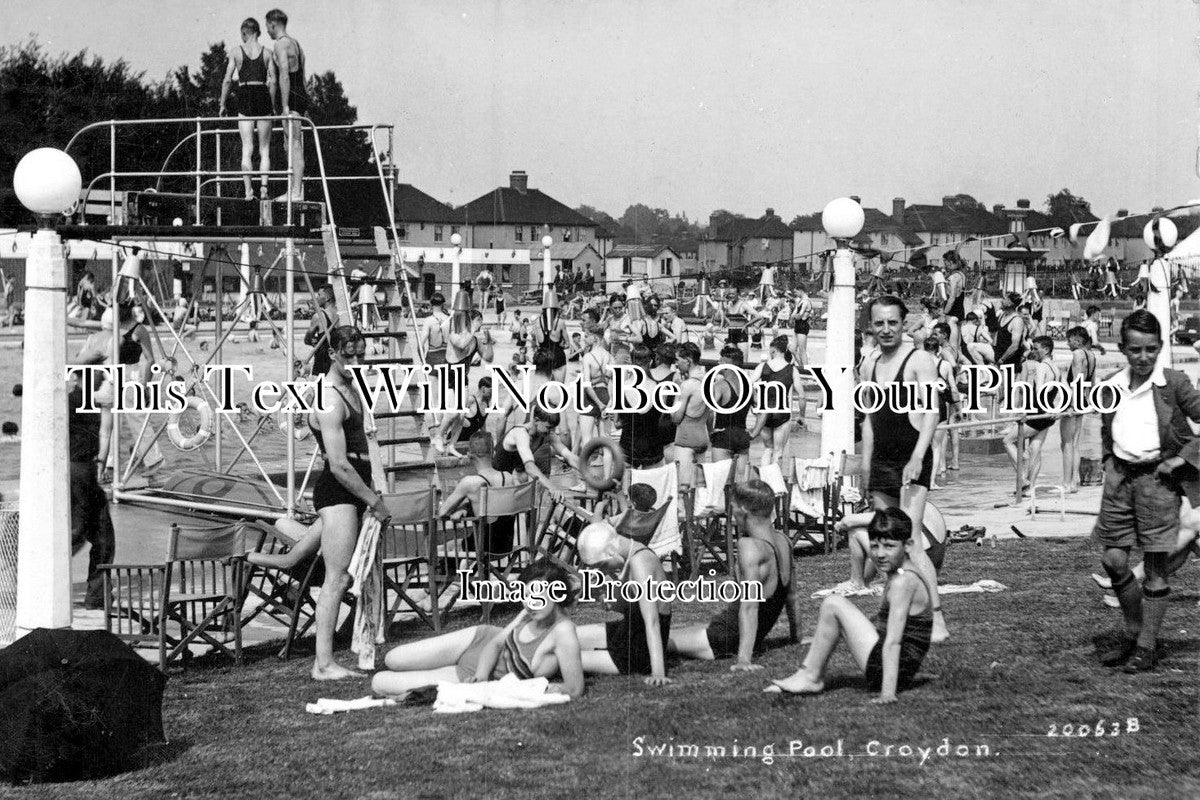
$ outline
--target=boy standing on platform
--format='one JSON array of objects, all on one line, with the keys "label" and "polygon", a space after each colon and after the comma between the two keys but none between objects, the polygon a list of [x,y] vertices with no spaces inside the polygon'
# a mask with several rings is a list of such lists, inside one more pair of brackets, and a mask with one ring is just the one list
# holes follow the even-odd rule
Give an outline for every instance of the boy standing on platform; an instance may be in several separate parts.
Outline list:
[{"label": "boy standing on platform", "polygon": [[[1106,472],[1102,502],[1094,533],[1104,547],[1102,562],[1124,614],[1127,636],[1121,644],[1101,654],[1101,662],[1110,667],[1124,664],[1126,673],[1149,671],[1155,667],[1157,638],[1168,600],[1169,556],[1176,545],[1182,490],[1174,472],[1185,463],[1179,452],[1194,438],[1188,419],[1200,423],[1200,396],[1184,373],[1164,368],[1156,362],[1164,344],[1159,321],[1143,308],[1132,313],[1122,321],[1119,346],[1129,365],[1103,384],[1121,395],[1115,412],[1102,414],[1102,449]],[[1145,581],[1139,586],[1129,566],[1129,551],[1136,544],[1144,553]]]}]

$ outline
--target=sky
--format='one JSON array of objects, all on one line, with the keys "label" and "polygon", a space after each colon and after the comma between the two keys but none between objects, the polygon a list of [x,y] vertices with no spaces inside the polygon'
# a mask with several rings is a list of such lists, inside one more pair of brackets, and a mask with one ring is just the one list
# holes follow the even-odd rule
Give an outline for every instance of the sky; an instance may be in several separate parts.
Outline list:
[{"label": "sky", "polygon": [[[1029,197],[1035,207],[1063,186],[1089,199],[1097,214],[1170,205],[1200,196],[1197,159],[1200,124],[1200,6],[1191,0],[853,0],[814,2],[801,0],[286,0],[290,33],[304,46],[310,71],[334,70],[363,121],[394,123],[400,178],[444,201],[459,206],[502,184],[516,168],[529,172],[529,184],[570,205],[585,203],[618,216],[635,201],[702,219],[718,208],[757,217],[769,206],[787,221],[842,195],[860,195],[864,204],[890,211],[894,196],[911,203],[938,203],[943,195],[967,193],[990,206]],[[13,45],[33,34],[53,53],[87,50],[160,78],[180,63],[198,65],[200,53],[216,40],[236,44],[242,15],[269,10],[226,2],[5,1],[2,41]]]}]

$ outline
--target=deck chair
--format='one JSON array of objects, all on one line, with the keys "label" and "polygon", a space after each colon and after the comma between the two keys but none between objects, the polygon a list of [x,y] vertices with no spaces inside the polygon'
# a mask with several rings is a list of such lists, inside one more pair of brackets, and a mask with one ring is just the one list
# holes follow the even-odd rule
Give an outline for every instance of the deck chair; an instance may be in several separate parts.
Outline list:
[{"label": "deck chair", "polygon": [[159,565],[101,564],[105,589],[105,622],[107,631],[134,645],[152,641],[158,648],[159,668],[164,671],[177,659],[185,664],[192,658],[192,645],[206,645],[240,663],[242,659],[241,617],[245,556],[245,523],[236,523],[202,527],[171,524],[166,561]]},{"label": "deck chair", "polygon": [[571,495],[571,504],[563,503],[553,498],[537,523],[532,543],[523,557],[530,561],[545,557],[572,572],[576,571],[579,565],[576,538],[584,527],[592,521],[590,513],[597,509],[603,499],[587,493],[567,493]]},{"label": "deck chair", "polygon": [[[537,514],[537,485],[532,479],[523,483],[496,487],[488,486],[481,487],[479,515],[475,520],[474,549],[481,579],[496,577],[510,581],[512,574],[532,562],[533,532],[536,528]],[[512,538],[508,541],[506,517],[512,519]],[[494,517],[499,524],[487,522]]]},{"label": "deck chair", "polygon": [[[280,659],[289,659],[296,642],[307,634],[315,623],[316,602],[312,589],[322,585],[325,578],[324,562],[318,553],[303,559],[294,566],[286,569],[247,563],[245,567],[244,593],[242,623],[243,627],[254,621],[266,623],[268,619],[285,629],[284,643],[277,655]],[[245,523],[247,551],[283,556],[298,543],[267,522],[258,521]],[[347,594],[342,600],[350,612],[343,622],[343,626],[351,625],[353,618],[354,600]]]},{"label": "deck chair", "polygon": [[[437,505],[437,489],[431,485],[408,490],[383,494],[383,499],[391,514],[391,519],[380,534],[380,557],[383,574],[385,613],[385,625],[390,625],[400,614],[410,611],[436,631],[440,631],[442,620],[449,607],[442,609],[438,601],[454,576],[437,563],[441,557],[437,534],[440,528],[435,518]],[[426,604],[413,594],[423,590]],[[458,559],[446,553],[456,566]]]},{"label": "deck chair", "polygon": [[837,545],[834,527],[841,516],[841,476],[845,458],[844,454],[837,458],[830,455],[817,459],[793,458],[793,480],[790,487],[790,511],[786,532],[792,540],[793,548],[805,542],[822,549],[827,554],[833,552]]},{"label": "deck chair", "polygon": [[715,571],[720,570],[732,575],[735,556],[732,516],[730,512],[729,493],[733,461],[727,460],[700,464],[704,478],[704,485],[693,487],[687,495],[681,494],[681,502],[683,506],[685,539],[687,543],[691,576],[695,578],[707,569]]},{"label": "deck chair", "polygon": [[[620,518],[616,523],[618,533],[647,546],[662,560],[669,563],[674,575],[690,571],[690,560],[681,523],[681,506],[677,470],[673,463],[658,468],[626,470]],[[650,511],[642,512],[633,508],[629,498],[629,487],[639,483],[649,485],[658,497]],[[694,489],[689,489],[689,493],[694,499]]]}]

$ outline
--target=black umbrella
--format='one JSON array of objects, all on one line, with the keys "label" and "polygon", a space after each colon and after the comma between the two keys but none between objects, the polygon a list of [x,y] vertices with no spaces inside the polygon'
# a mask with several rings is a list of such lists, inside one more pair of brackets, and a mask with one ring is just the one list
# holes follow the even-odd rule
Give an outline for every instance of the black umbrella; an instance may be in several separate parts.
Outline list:
[{"label": "black umbrella", "polygon": [[134,755],[145,745],[165,743],[161,709],[165,677],[113,634],[102,631],[85,631],[37,629],[0,652],[0,778],[15,783],[88,779],[111,775],[131,767]]}]

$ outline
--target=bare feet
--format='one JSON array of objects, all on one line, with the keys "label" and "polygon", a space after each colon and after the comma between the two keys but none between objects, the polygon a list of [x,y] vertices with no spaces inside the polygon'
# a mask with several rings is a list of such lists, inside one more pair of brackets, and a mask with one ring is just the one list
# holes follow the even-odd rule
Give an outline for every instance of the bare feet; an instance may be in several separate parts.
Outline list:
[{"label": "bare feet", "polygon": [[364,673],[349,669],[334,662],[326,667],[322,668],[315,664],[312,669],[311,676],[314,680],[323,681],[333,681],[354,678],[366,677]]},{"label": "bare feet", "polygon": [[1100,575],[1096,573],[1092,573],[1091,578],[1096,584],[1098,586],[1103,589],[1108,590],[1112,588],[1112,582],[1108,577]]},{"label": "bare feet", "polygon": [[802,668],[788,678],[781,680],[772,680],[772,685],[765,688],[764,693],[778,693],[785,692],[795,694],[813,694],[822,692],[824,688],[824,681],[815,681],[808,677],[807,673]]}]

